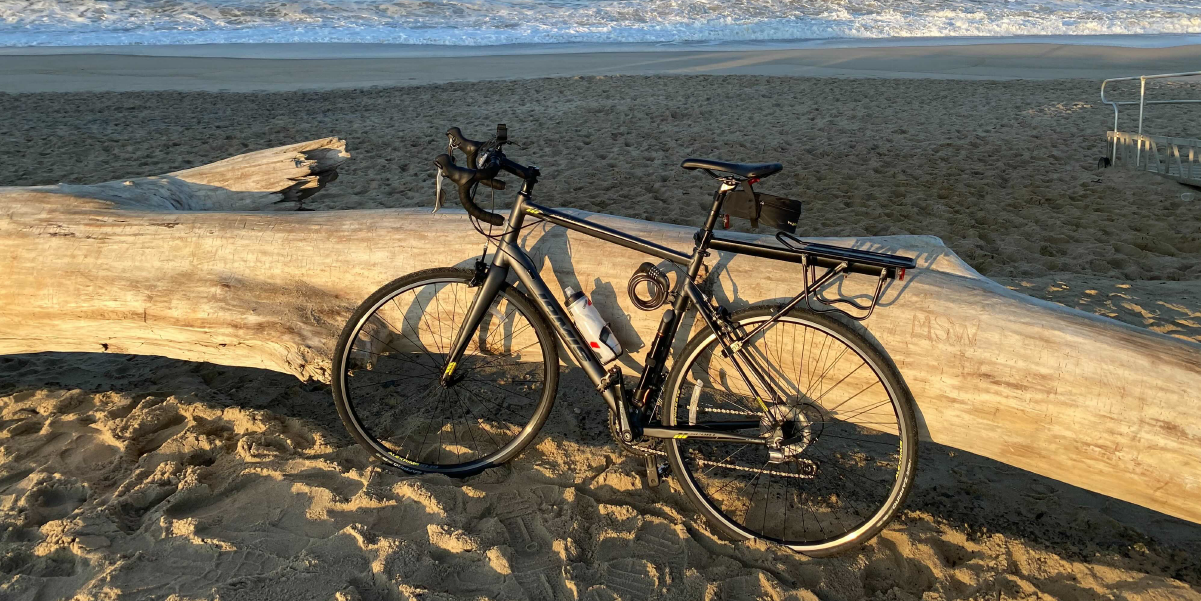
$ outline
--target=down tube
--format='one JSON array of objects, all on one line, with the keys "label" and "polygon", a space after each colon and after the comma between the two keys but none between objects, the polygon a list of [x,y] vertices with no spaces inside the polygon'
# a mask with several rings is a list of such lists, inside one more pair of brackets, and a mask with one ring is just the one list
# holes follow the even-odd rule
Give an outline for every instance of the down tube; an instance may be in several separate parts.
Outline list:
[{"label": "down tube", "polygon": [[[607,373],[594,357],[583,341],[583,337],[538,273],[529,256],[516,244],[506,241],[502,243],[502,250],[508,258],[508,263],[516,273],[517,277],[542,307],[544,315],[550,318],[551,324],[566,347],[594,384],[598,386]],[[616,399],[611,389],[605,389],[602,393],[611,411],[616,412]],[[617,385],[624,385],[618,381]]]}]

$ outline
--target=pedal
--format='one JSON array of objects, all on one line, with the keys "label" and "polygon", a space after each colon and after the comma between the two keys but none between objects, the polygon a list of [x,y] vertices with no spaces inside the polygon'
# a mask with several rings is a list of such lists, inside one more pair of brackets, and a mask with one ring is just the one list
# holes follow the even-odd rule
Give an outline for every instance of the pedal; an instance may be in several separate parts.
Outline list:
[{"label": "pedal", "polygon": [[644,455],[644,464],[646,469],[647,479],[647,484],[649,488],[653,488],[658,487],[661,482],[661,479],[659,471],[659,463],[655,455]]}]

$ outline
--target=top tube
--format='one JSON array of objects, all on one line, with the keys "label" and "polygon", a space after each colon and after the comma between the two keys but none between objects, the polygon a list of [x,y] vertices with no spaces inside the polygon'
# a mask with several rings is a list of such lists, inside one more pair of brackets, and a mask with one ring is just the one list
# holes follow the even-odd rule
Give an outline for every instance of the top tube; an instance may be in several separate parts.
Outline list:
[{"label": "top tube", "polygon": [[542,218],[554,224],[634,250],[682,265],[688,265],[692,256],[644,239],[611,228],[574,217],[565,213],[526,201],[524,211],[528,214]]}]

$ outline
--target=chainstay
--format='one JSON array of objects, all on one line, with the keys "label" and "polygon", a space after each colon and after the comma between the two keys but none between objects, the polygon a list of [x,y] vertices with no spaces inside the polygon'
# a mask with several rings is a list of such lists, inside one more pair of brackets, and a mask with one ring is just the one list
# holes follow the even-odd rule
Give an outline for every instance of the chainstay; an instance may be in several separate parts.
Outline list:
[{"label": "chainstay", "polygon": [[[743,466],[722,462],[718,462],[702,459],[695,459],[696,462],[702,465],[718,467],[752,473],[798,479],[812,479],[814,475],[801,474],[768,469]],[[623,442],[616,436],[616,432],[611,424],[611,434],[614,434],[614,438],[622,449],[632,454],[647,456],[667,457],[668,453],[663,450],[652,447]],[[810,460],[799,460],[806,462],[810,467],[814,465]]]},{"label": "chainstay", "polygon": [[[801,474],[777,470],[773,470],[712,461],[701,459],[695,459],[693,460],[702,465],[719,467],[752,473],[798,479],[813,479],[814,475]],[[624,446],[639,454],[666,457],[668,452],[662,450],[643,446],[628,444],[622,446]]]}]

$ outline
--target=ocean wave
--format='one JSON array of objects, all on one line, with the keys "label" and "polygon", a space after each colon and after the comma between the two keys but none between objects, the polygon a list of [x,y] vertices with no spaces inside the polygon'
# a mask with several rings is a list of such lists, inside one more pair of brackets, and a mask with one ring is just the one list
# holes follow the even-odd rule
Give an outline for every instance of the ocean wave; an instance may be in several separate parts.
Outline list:
[{"label": "ocean wave", "polygon": [[539,43],[705,42],[933,37],[977,37],[1172,34],[1201,34],[1201,4],[1195,0],[1168,0],[1154,3],[1141,0],[767,0],[299,0],[260,2],[245,0],[0,0],[0,46],[336,42],[361,42],[461,46]]}]

